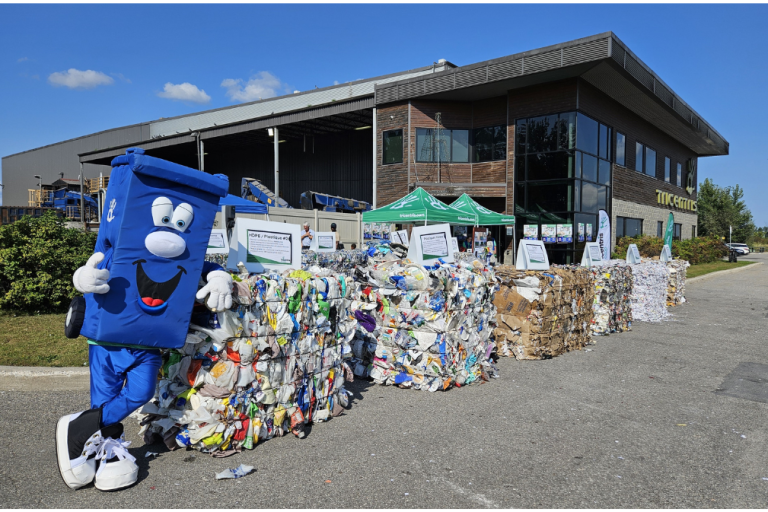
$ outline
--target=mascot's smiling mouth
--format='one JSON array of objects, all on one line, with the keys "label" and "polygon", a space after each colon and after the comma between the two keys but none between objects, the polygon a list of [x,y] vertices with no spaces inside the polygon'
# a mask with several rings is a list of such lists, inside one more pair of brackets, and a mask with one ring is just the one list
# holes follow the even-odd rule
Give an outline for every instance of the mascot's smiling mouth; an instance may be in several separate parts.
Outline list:
[{"label": "mascot's smiling mouth", "polygon": [[179,283],[182,275],[187,273],[185,269],[181,266],[177,266],[179,272],[171,279],[161,283],[154,281],[148,277],[141,264],[146,262],[146,260],[140,259],[132,263],[137,265],[136,280],[139,296],[138,303],[142,310],[149,313],[158,313],[163,311],[167,306],[167,302]]}]

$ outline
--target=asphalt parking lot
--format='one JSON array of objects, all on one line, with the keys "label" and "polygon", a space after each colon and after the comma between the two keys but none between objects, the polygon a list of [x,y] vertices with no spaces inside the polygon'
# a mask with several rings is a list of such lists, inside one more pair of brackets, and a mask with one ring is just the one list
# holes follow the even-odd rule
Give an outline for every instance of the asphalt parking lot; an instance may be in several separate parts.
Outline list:
[{"label": "asphalt parking lot", "polygon": [[[768,325],[768,265],[761,265],[689,284],[688,303],[672,309],[673,320],[658,324],[635,324],[631,332],[599,338],[589,349],[542,361],[500,360],[500,379],[443,393],[418,392],[355,382],[353,407],[342,416],[314,427],[305,441],[291,436],[262,442],[253,450],[219,460],[185,449],[170,452],[161,445],[145,446],[137,437],[138,425],[126,419],[126,433],[141,469],[138,484],[124,491],[104,494],[91,486],[73,492],[64,485],[57,471],[53,434],[58,417],[88,407],[87,376],[0,376],[0,506],[12,508],[312,508],[316,507],[411,508],[533,508],[648,508],[768,508],[768,345],[765,332]],[[254,465],[257,471],[239,480],[215,480],[215,473],[242,464]],[[144,457],[148,451],[158,452],[158,457]]]}]

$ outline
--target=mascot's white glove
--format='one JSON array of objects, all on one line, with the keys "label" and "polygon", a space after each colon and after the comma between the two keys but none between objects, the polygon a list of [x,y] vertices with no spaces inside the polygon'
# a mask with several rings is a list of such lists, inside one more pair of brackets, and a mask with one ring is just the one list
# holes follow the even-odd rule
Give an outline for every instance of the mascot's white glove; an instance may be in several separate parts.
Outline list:
[{"label": "mascot's white glove", "polygon": [[110,287],[107,283],[110,275],[109,270],[105,269],[98,269],[97,265],[104,260],[104,253],[97,252],[92,255],[84,266],[77,269],[73,277],[73,282],[76,289],[82,293],[91,293],[104,294],[110,291]]},{"label": "mascot's white glove", "polygon": [[207,284],[197,292],[196,298],[202,300],[207,296],[206,306],[213,311],[222,311],[231,308],[232,304],[232,285],[233,281],[229,273],[225,271],[217,270],[208,273],[207,280]]}]

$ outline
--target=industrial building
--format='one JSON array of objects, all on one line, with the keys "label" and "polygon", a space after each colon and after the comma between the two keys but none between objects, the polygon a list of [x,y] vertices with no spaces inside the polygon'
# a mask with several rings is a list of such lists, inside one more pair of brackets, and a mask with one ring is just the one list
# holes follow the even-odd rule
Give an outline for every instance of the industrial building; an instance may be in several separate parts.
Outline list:
[{"label": "industrial building", "polygon": [[[676,239],[696,236],[696,171],[698,157],[728,155],[729,143],[611,32],[461,67],[443,60],[426,67],[261,101],[113,129],[3,158],[4,203],[26,205],[35,173],[51,183],[60,172],[75,178],[82,167],[87,178],[107,176],[111,159],[133,146],[142,147],[148,154],[213,173],[230,176],[230,193],[240,195],[241,178],[255,178],[297,209],[303,192],[310,190],[370,202],[376,207],[388,204],[420,186],[448,204],[465,192],[488,209],[516,216],[516,239],[522,238],[524,226],[563,223],[588,226],[587,232],[597,233],[597,211],[604,208],[611,217],[614,236],[664,233],[669,211],[674,212]],[[547,245],[552,262],[574,262],[583,244],[575,235],[572,242]],[[513,240],[500,231],[502,249]]]}]

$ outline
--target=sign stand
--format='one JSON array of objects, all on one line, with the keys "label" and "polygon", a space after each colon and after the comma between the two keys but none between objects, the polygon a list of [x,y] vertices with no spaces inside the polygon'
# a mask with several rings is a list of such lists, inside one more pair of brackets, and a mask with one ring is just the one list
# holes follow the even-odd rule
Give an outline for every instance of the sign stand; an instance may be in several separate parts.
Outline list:
[{"label": "sign stand", "polygon": [[604,261],[602,257],[602,252],[599,243],[595,242],[586,242],[581,262],[581,266],[589,267],[594,266],[598,266],[603,265]]},{"label": "sign stand", "polygon": [[226,229],[212,229],[207,247],[206,254],[229,254],[229,243]]},{"label": "sign stand", "polygon": [[433,265],[440,259],[447,263],[454,263],[454,258],[452,240],[449,224],[439,224],[435,225],[414,227],[411,234],[407,257],[421,265]]},{"label": "sign stand", "polygon": [[229,254],[226,268],[236,269],[239,262],[243,263],[250,272],[262,273],[266,270],[272,270],[301,269],[301,229],[298,225],[283,223],[241,218],[237,218],[230,242]]},{"label": "sign stand", "polygon": [[626,258],[626,262],[632,264],[638,264],[642,262],[638,249],[636,244],[630,244],[628,248]]},{"label": "sign stand", "polygon": [[670,249],[669,245],[664,244],[660,257],[660,261],[667,262],[672,261],[672,258]]},{"label": "sign stand", "polygon": [[310,244],[310,250],[320,253],[333,252],[336,250],[335,235],[333,232],[315,232],[312,240]]},{"label": "sign stand", "polygon": [[540,240],[524,240],[520,240],[516,260],[516,269],[521,270],[548,270],[550,266],[544,243]]}]

